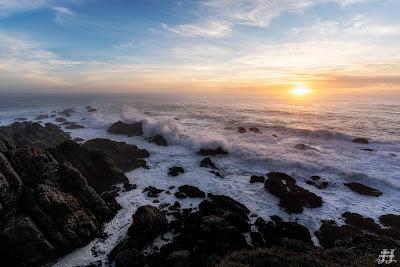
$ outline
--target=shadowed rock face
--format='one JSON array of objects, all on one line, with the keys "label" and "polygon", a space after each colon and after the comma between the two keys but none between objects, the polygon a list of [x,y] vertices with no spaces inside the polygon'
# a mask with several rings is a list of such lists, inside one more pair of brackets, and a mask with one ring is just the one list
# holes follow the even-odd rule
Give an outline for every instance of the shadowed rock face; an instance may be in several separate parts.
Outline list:
[{"label": "shadowed rock face", "polygon": [[[15,144],[19,146],[24,145],[33,145],[42,149],[46,149],[50,147],[58,145],[68,140],[71,138],[69,134],[64,132],[57,126],[50,123],[46,123],[44,127],[40,123],[26,122],[16,122],[8,126],[4,126],[0,127],[0,139],[5,139],[12,140]],[[2,146],[0,141],[0,150]]]},{"label": "shadowed rock face", "polygon": [[269,191],[272,194],[280,198],[280,202],[279,205],[284,208],[287,212],[292,213],[302,213],[304,207],[314,208],[321,207],[323,202],[322,198],[311,192],[301,187],[297,186],[294,178],[284,173],[273,172],[267,174],[268,178],[265,182],[265,189]]},{"label": "shadowed rock face", "polygon": [[142,124],[143,123],[139,122],[131,124],[127,124],[120,121],[119,121],[115,123],[111,125],[111,126],[107,131],[110,133],[119,135],[134,136],[141,136],[143,135],[143,131]]},{"label": "shadowed rock face", "polygon": [[60,164],[47,152],[32,146],[23,146],[0,154],[0,255],[3,266],[40,266],[66,254],[76,248],[84,245],[98,235],[104,222],[110,220],[117,212],[116,208],[108,205],[89,185],[80,172],[69,163]]},{"label": "shadowed rock face", "polygon": [[116,163],[117,167],[124,171],[124,172],[128,172],[140,167],[146,168],[147,164],[144,158],[148,158],[150,155],[147,150],[138,148],[137,146],[128,144],[124,142],[117,142],[106,139],[98,138],[96,139],[90,140],[84,143],[85,147],[92,150],[97,150],[102,152],[108,156]]},{"label": "shadowed rock face", "polygon": [[87,180],[90,186],[91,186],[99,193],[111,190],[112,185],[119,183],[128,183],[129,181],[123,172],[118,168],[114,162],[101,151],[90,150],[85,147],[73,141],[67,141],[56,147],[49,149],[49,151],[60,163],[69,162],[83,174]]},{"label": "shadowed rock face", "polygon": [[359,183],[353,182],[351,183],[345,183],[344,185],[348,187],[351,190],[357,193],[362,195],[373,196],[377,197],[383,194],[378,190],[364,185]]}]

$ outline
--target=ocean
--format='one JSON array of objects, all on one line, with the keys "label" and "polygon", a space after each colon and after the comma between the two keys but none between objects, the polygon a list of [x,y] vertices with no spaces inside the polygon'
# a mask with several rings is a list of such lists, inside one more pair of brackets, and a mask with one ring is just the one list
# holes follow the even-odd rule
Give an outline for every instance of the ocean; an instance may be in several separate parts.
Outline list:
[{"label": "ocean", "polygon": [[[251,96],[235,95],[53,95],[20,96],[0,96],[0,125],[7,125],[19,120],[35,120],[39,115],[54,114],[66,108],[74,108],[76,112],[68,119],[85,127],[81,129],[68,130],[72,136],[88,140],[100,137],[134,144],[149,151],[151,156],[148,160],[149,169],[137,169],[126,174],[131,182],[138,185],[138,189],[121,194],[117,199],[123,208],[111,222],[106,225],[107,237],[95,240],[60,260],[53,266],[76,266],[98,261],[106,262],[106,255],[125,235],[131,222],[131,217],[136,208],[145,204],[154,204],[152,199],[141,193],[144,187],[151,185],[161,189],[187,184],[196,186],[204,191],[228,195],[246,205],[252,213],[264,218],[277,214],[286,220],[296,220],[313,231],[319,228],[321,220],[332,219],[340,223],[342,212],[351,211],[376,220],[381,214],[400,214],[400,98],[385,99],[381,98],[321,99],[317,101],[300,101],[256,95]],[[279,208],[277,198],[266,191],[260,183],[249,184],[250,175],[264,175],[272,171],[284,172],[296,178],[297,184],[322,197],[324,202],[321,208],[313,209],[305,208],[302,214],[289,214]],[[199,167],[199,163],[202,158],[197,152],[202,148],[215,148],[219,146],[228,151],[228,155],[217,156],[214,161],[225,177],[218,177]],[[142,121],[146,137],[124,137],[107,133],[107,128],[119,119],[128,122]],[[355,194],[343,185],[348,182],[359,182],[384,192],[379,198]],[[321,190],[306,183],[307,178],[314,175],[320,176],[330,183],[326,189]],[[161,133],[170,145],[166,147],[147,142],[146,138]],[[185,174],[175,177],[167,176],[168,169],[173,166],[183,166]],[[174,195],[160,194],[160,202],[175,203]],[[238,127],[257,127],[260,132],[238,133]],[[190,207],[200,203],[195,199],[184,199],[181,203],[183,207]],[[358,144],[351,141],[358,137],[368,138],[370,144]],[[41,119],[41,123],[56,123],[53,116]],[[88,112],[86,106],[96,107],[97,112]],[[314,236],[313,240],[318,246],[318,241]]]}]

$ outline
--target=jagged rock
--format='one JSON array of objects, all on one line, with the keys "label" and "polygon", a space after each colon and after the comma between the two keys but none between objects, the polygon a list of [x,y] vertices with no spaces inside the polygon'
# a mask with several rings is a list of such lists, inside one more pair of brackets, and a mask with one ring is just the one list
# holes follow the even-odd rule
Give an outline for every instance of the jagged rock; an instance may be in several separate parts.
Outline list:
[{"label": "jagged rock", "polygon": [[183,168],[181,167],[176,166],[169,168],[169,170],[168,175],[171,176],[178,176],[179,174],[183,174],[185,172]]},{"label": "jagged rock", "polygon": [[127,124],[120,121],[119,121],[115,123],[107,130],[110,133],[119,135],[134,136],[142,136],[143,134],[142,122],[139,122],[131,124]]},{"label": "jagged rock", "polygon": [[210,168],[213,169],[217,169],[217,168],[213,162],[209,157],[205,158],[200,162],[200,167]]},{"label": "jagged rock", "polygon": [[89,149],[101,151],[111,158],[116,164],[118,168],[119,168],[125,172],[128,172],[140,167],[147,168],[147,164],[144,158],[148,158],[150,155],[147,150],[138,148],[137,146],[128,144],[124,142],[120,142],[112,141],[107,139],[97,138],[85,142],[84,146]]},{"label": "jagged rock", "polygon": [[320,176],[311,176],[310,178],[306,180],[306,183],[310,185],[312,185],[319,189],[326,189],[328,187],[329,183],[327,180],[323,179],[322,180]]},{"label": "jagged rock", "polygon": [[265,178],[264,176],[260,176],[254,175],[250,177],[250,183],[263,183],[265,182]]},{"label": "jagged rock", "polygon": [[369,143],[368,139],[364,138],[356,138],[352,140],[352,142],[362,144],[369,144]]},{"label": "jagged rock", "polygon": [[127,177],[125,175],[116,165],[113,161],[100,151],[90,150],[83,146],[73,141],[67,141],[54,148],[50,148],[49,151],[59,162],[69,162],[83,174],[91,186],[99,193],[106,191],[110,191],[112,189],[112,185],[119,183],[125,183],[129,182]]},{"label": "jagged rock", "polygon": [[0,139],[6,139],[11,140],[14,144],[19,146],[26,145],[33,145],[43,149],[58,145],[70,139],[70,135],[61,130],[58,126],[50,123],[46,123],[44,127],[40,123],[26,122],[16,122],[8,126],[4,126],[0,127]]},{"label": "jagged rock", "polygon": [[179,192],[185,194],[187,197],[192,198],[203,198],[205,197],[205,193],[198,188],[194,186],[187,185],[183,185],[178,188]]},{"label": "jagged rock", "polygon": [[59,112],[58,114],[62,116],[69,117],[74,113],[75,113],[75,109],[73,108],[66,108],[68,109],[64,109],[64,110]]},{"label": "jagged rock", "polygon": [[350,182],[352,183],[345,183],[344,185],[348,187],[351,190],[359,194],[364,195],[378,197],[383,194],[379,190],[366,186],[360,183],[354,182]]},{"label": "jagged rock", "polygon": [[222,148],[223,147],[219,147],[215,149],[200,149],[200,151],[198,153],[203,156],[212,156],[228,154],[229,153]]},{"label": "jagged rock", "polygon": [[160,189],[157,188],[152,186],[149,186],[145,188],[142,192],[143,193],[147,192],[148,197],[154,197],[152,198],[158,197],[161,192],[164,192],[164,190]]},{"label": "jagged rock", "polygon": [[148,142],[154,143],[160,146],[168,146],[168,143],[166,139],[161,135],[155,135],[155,136],[148,139],[150,141]]},{"label": "jagged rock", "polygon": [[289,213],[302,213],[304,207],[314,208],[321,207],[323,203],[322,198],[311,192],[301,187],[297,186],[294,178],[284,173],[272,172],[267,174],[268,178],[265,182],[265,189],[269,191],[272,194],[280,198],[279,206],[283,208]]},{"label": "jagged rock", "polygon": [[104,222],[108,221],[116,214],[118,207],[110,205],[103,199],[88,185],[86,180],[78,170],[68,163],[59,164],[50,154],[32,146],[24,146],[4,152],[5,154],[0,153],[0,206],[4,208],[0,216],[0,255],[3,266],[39,266],[44,265],[70,252],[74,249],[84,245],[94,238],[98,236]]}]

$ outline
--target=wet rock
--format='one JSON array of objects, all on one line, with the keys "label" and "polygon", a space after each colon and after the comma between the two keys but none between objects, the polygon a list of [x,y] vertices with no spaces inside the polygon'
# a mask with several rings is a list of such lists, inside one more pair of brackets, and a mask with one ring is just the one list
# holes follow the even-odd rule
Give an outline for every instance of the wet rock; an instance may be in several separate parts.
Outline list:
[{"label": "wet rock", "polygon": [[260,176],[254,175],[250,177],[250,183],[263,183],[265,182],[265,178],[264,176]]},{"label": "wet rock", "polygon": [[176,166],[174,167],[169,168],[169,170],[168,175],[171,176],[177,176],[184,173],[185,172],[183,168],[181,167]]},{"label": "wet rock", "polygon": [[57,117],[56,119],[55,117],[55,121],[60,123],[67,122],[67,120],[66,119],[61,117]]},{"label": "wet rock", "polygon": [[273,137],[277,138],[278,136],[276,134],[272,134]]},{"label": "wet rock", "polygon": [[155,135],[154,137],[147,139],[150,141],[148,142],[154,143],[160,146],[168,146],[168,143],[166,139],[161,135]]},{"label": "wet rock", "polygon": [[111,190],[113,185],[119,183],[125,183],[129,182],[127,177],[125,175],[116,165],[114,161],[101,152],[96,150],[89,150],[84,146],[72,141],[67,141],[54,148],[50,148],[49,151],[59,162],[69,162],[83,174],[91,186],[99,193]]},{"label": "wet rock", "polygon": [[345,223],[361,230],[364,230],[373,233],[377,233],[381,231],[381,228],[373,219],[369,218],[365,218],[362,216],[356,213],[354,213],[346,212],[342,214],[342,217],[345,218]]},{"label": "wet rock", "polygon": [[298,150],[304,150],[302,151],[309,150],[315,150],[314,148],[308,145],[301,143],[297,144],[296,144],[294,148]]},{"label": "wet rock", "polygon": [[74,141],[79,143],[84,142],[84,139],[80,138],[75,138]]},{"label": "wet rock", "polygon": [[309,231],[306,227],[295,222],[286,222],[282,220],[278,220],[266,222],[261,218],[258,218],[255,223],[256,226],[259,232],[262,233],[264,239],[266,243],[270,245],[279,243],[281,238],[286,238],[303,241],[307,243],[312,244],[311,236]]},{"label": "wet rock", "polygon": [[319,240],[320,244],[325,247],[328,248],[335,246],[338,241],[347,241],[352,239],[356,237],[360,237],[362,235],[362,231],[352,226],[348,225],[344,225],[340,226],[336,225],[336,222],[331,220],[332,221],[323,221],[323,222],[319,230],[315,232],[316,235]]},{"label": "wet rock", "polygon": [[368,139],[364,138],[356,138],[352,140],[353,143],[364,144],[369,144],[369,143]]},{"label": "wet rock", "polygon": [[8,126],[4,126],[0,127],[0,139],[5,139],[12,140],[14,144],[19,146],[28,145],[33,145],[43,149],[58,145],[70,139],[70,135],[61,130],[58,126],[50,123],[46,123],[44,127],[40,123],[26,122],[16,122]]},{"label": "wet rock", "polygon": [[252,132],[256,133],[260,133],[262,132],[258,129],[260,128],[254,127],[249,128],[249,131]]},{"label": "wet rock", "polygon": [[329,183],[327,180],[323,179],[320,178],[322,177],[316,176],[311,176],[310,178],[306,180],[306,183],[310,185],[312,185],[319,189],[326,189],[328,187]]},{"label": "wet rock", "polygon": [[39,115],[34,119],[37,120],[41,120],[49,118],[49,115],[45,114],[41,114],[43,115]]},{"label": "wet rock", "polygon": [[297,186],[294,178],[284,173],[272,172],[267,174],[268,178],[265,182],[265,189],[274,195],[280,198],[279,206],[283,208],[289,213],[302,213],[304,207],[314,208],[321,207],[323,202],[322,198],[311,192],[301,187]]},{"label": "wet rock", "polygon": [[124,183],[124,191],[127,192],[128,192],[137,188],[137,185],[136,184]]},{"label": "wet rock", "polygon": [[181,199],[187,198],[186,194],[182,192],[178,191],[180,192],[175,192],[174,195],[176,198]]},{"label": "wet rock", "polygon": [[205,197],[205,193],[198,188],[194,186],[187,185],[183,185],[178,188],[179,192],[180,192],[186,195],[187,197],[192,198],[203,198]]},{"label": "wet rock", "polygon": [[69,163],[59,163],[47,152],[32,146],[22,146],[22,147],[6,151],[5,154],[0,153],[0,206],[4,208],[0,216],[0,254],[3,266],[39,266],[44,265],[70,252],[76,248],[85,245],[93,239],[98,236],[103,224],[108,221],[116,214],[118,207],[111,206],[91,188],[82,174]]},{"label": "wet rock", "polygon": [[125,135],[130,137],[133,136],[141,136],[143,135],[143,131],[142,124],[143,123],[139,122],[131,124],[127,124],[120,121],[119,121],[115,123],[111,125],[111,126],[107,131],[110,133],[120,135]]},{"label": "wet rock", "polygon": [[85,128],[84,126],[77,124],[73,123],[64,127],[67,129],[81,129]]},{"label": "wet rock", "polygon": [[253,246],[258,247],[264,246],[265,242],[264,243],[263,235],[259,232],[250,232],[251,244],[252,242]]},{"label": "wet rock", "polygon": [[148,151],[144,149],[141,149],[134,145],[128,144],[124,142],[120,142],[112,141],[107,139],[97,138],[85,142],[84,146],[89,149],[99,151],[103,153],[112,159],[116,163],[117,167],[124,171],[124,172],[128,172],[140,167],[147,168],[147,164],[144,158],[148,158],[150,155]]},{"label": "wet rock", "polygon": [[143,193],[147,192],[147,196],[150,197],[154,198],[158,197],[160,193],[164,192],[164,190],[160,189],[157,188],[152,186],[149,186],[145,188],[142,192]]},{"label": "wet rock", "polygon": [[200,167],[210,168],[213,169],[217,169],[217,168],[213,162],[209,157],[205,158],[200,162]]},{"label": "wet rock", "polygon": [[366,148],[364,148],[360,150],[371,152],[374,152],[374,149]]},{"label": "wet rock", "polygon": [[178,211],[181,209],[181,206],[179,202],[175,201],[174,205],[172,205],[168,208],[169,210]]},{"label": "wet rock", "polygon": [[229,210],[236,213],[243,214],[249,214],[250,210],[244,205],[237,201],[227,196],[221,195],[216,195],[209,193],[208,196],[213,202],[214,203],[220,206],[226,210]]},{"label": "wet rock", "polygon": [[90,106],[87,106],[86,109],[88,112],[96,112],[97,110],[97,109]]},{"label": "wet rock", "polygon": [[221,148],[223,147],[219,147],[215,149],[200,149],[200,151],[198,153],[203,156],[209,156],[224,155],[229,153],[223,149]]},{"label": "wet rock", "polygon": [[59,112],[58,114],[62,116],[69,117],[74,113],[75,113],[75,109],[73,108],[66,108],[68,109],[64,109],[64,110]]},{"label": "wet rock", "polygon": [[246,133],[247,132],[246,128],[242,127],[238,127],[237,130],[238,133]]},{"label": "wet rock", "polygon": [[386,227],[400,229],[400,215],[388,214],[387,214],[379,217],[379,221]]},{"label": "wet rock", "polygon": [[344,185],[348,187],[351,190],[359,194],[364,195],[377,197],[383,194],[378,190],[364,185],[360,183],[354,182],[350,182],[352,183],[345,183]]}]

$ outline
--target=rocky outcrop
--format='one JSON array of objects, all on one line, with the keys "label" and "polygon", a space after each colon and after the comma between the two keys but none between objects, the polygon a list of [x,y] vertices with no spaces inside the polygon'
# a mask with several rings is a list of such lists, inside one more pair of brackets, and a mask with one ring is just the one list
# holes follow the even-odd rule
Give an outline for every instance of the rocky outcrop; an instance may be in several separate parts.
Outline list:
[{"label": "rocky outcrop", "polygon": [[265,181],[265,177],[263,176],[252,175],[250,178],[250,183],[264,183]]},{"label": "rocky outcrop", "polygon": [[321,207],[323,202],[322,198],[311,192],[301,187],[296,185],[296,182],[294,178],[284,173],[272,172],[267,174],[268,178],[265,182],[265,189],[269,191],[272,194],[280,198],[279,206],[283,208],[289,213],[302,213],[304,207],[314,208]]},{"label": "rocky outcrop", "polygon": [[354,182],[350,182],[352,183],[345,183],[344,185],[348,187],[351,190],[359,194],[364,195],[378,197],[383,194],[379,190],[366,186],[360,183]]},{"label": "rocky outcrop", "polygon": [[2,266],[41,266],[66,254],[76,248],[86,244],[100,233],[103,223],[111,219],[118,212],[115,207],[110,205],[91,188],[82,174],[69,163],[58,163],[51,154],[33,146],[23,146],[0,153],[0,256],[2,260]]},{"label": "rocky outcrop", "polygon": [[155,135],[155,136],[148,139],[149,142],[154,143],[160,146],[168,146],[168,142],[167,141],[164,137],[165,136],[159,135]]},{"label": "rocky outcrop", "polygon": [[209,172],[214,174],[215,175],[219,177],[224,178],[224,176],[221,171],[217,168],[213,161],[208,157],[202,159],[200,163],[200,167],[212,169]]},{"label": "rocky outcrop", "polygon": [[97,150],[91,150],[73,141],[68,141],[48,150],[60,163],[70,162],[75,168],[79,170],[96,192],[100,193],[111,190],[112,186],[117,183],[128,183],[129,181],[125,175],[116,165],[113,161],[102,152]]},{"label": "rocky outcrop", "polygon": [[121,121],[119,121],[111,125],[107,131],[110,133],[120,135],[125,135],[130,137],[133,136],[142,136],[143,134],[143,130],[142,123],[140,122],[135,123],[131,124],[127,124]]},{"label": "rocky outcrop", "polygon": [[[50,147],[58,145],[70,139],[70,135],[61,130],[58,126],[50,123],[46,123],[44,127],[40,123],[26,122],[16,122],[8,126],[4,126],[0,127],[0,139],[5,140],[11,140],[14,144],[19,146],[26,145],[33,145],[42,149],[46,149]],[[0,140],[0,150],[2,145]]]},{"label": "rocky outcrop", "polygon": [[205,197],[205,193],[198,188],[194,186],[187,185],[183,185],[178,188],[179,192],[179,193],[183,194],[188,197],[191,198],[203,198]]},{"label": "rocky outcrop", "polygon": [[368,139],[364,138],[356,138],[352,140],[353,143],[364,144],[369,144],[369,143]]},{"label": "rocky outcrop", "polygon": [[178,166],[174,166],[174,167],[169,168],[168,175],[171,176],[177,176],[184,173],[185,172],[183,168]]},{"label": "rocky outcrop", "polygon": [[319,189],[326,189],[328,187],[329,183],[326,179],[323,179],[319,176],[310,176],[306,181],[307,184],[312,185]]},{"label": "rocky outcrop", "polygon": [[198,153],[203,156],[208,156],[225,155],[229,153],[222,148],[223,147],[219,147],[215,149],[200,149]]},{"label": "rocky outcrop", "polygon": [[84,144],[85,147],[91,150],[101,151],[109,157],[116,163],[117,167],[124,171],[124,172],[128,172],[140,167],[147,168],[147,164],[144,158],[149,158],[150,154],[147,150],[139,148],[135,145],[128,144],[124,142],[120,142],[112,141],[107,139],[97,138],[98,139],[93,139],[86,142]]}]

